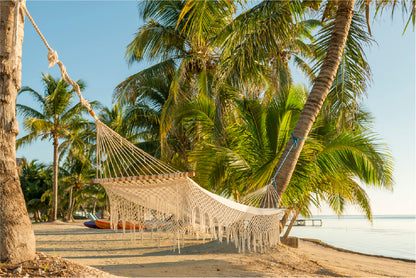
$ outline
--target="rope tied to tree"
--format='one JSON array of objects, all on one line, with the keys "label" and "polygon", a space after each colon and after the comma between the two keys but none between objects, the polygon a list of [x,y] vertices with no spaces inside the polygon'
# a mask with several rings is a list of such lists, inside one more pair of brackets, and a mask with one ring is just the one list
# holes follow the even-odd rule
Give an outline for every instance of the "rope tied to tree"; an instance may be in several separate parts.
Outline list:
[{"label": "rope tied to tree", "polygon": [[270,180],[269,184],[272,184],[273,182],[274,188],[274,196],[275,206],[277,209],[277,185],[275,180],[277,176],[277,175],[285,162],[293,147],[297,147],[297,145],[298,141],[302,140],[306,140],[308,138],[299,138],[293,135],[295,134],[291,133],[291,137],[293,140],[292,144],[282,161],[276,171],[274,175]]}]

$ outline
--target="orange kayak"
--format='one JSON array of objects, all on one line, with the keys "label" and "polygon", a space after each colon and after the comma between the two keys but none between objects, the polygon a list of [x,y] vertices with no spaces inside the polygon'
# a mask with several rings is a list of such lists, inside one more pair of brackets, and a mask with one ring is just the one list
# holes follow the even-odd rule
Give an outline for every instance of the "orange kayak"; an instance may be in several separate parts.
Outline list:
[{"label": "orange kayak", "polygon": [[[103,229],[112,229],[110,221],[96,220],[95,219],[95,224],[98,228]],[[129,222],[126,222],[125,227],[126,230],[134,229],[141,229],[146,230],[146,226],[143,224],[139,223],[135,225]],[[123,227],[121,221],[119,221],[117,227],[117,229],[123,229]]]},{"label": "orange kayak", "polygon": [[[138,230],[139,229],[145,230],[147,229],[145,225],[142,223],[138,223],[134,225],[133,223],[127,222],[125,224],[125,229],[128,230],[134,229]],[[122,224],[120,221],[118,224],[118,228],[121,229],[122,229]]]}]

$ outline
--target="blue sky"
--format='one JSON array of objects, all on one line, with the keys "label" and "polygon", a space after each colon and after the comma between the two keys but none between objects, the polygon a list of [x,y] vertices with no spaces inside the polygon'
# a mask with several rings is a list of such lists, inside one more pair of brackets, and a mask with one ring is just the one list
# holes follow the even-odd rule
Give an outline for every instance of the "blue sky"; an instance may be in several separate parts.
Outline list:
[{"label": "blue sky", "polygon": [[[97,100],[107,106],[111,105],[113,88],[128,76],[144,68],[147,65],[134,65],[129,68],[124,59],[125,48],[142,22],[138,15],[136,1],[28,1],[27,6],[29,11],[51,46],[58,52],[59,58],[65,65],[70,76],[75,80],[80,78],[86,81],[87,88],[83,96],[89,100]],[[401,17],[397,16],[392,20],[388,13],[372,23],[372,32],[377,43],[366,52],[373,74],[373,82],[368,91],[368,98],[363,102],[375,118],[375,130],[379,136],[390,148],[395,161],[395,188],[393,193],[372,189],[368,190],[372,203],[374,214],[415,214],[415,130],[415,34],[411,28],[402,36],[404,23]],[[50,73],[56,77],[60,76],[57,67],[48,70],[47,50],[28,20],[26,20],[22,62],[22,86],[29,86],[42,93],[41,72]],[[52,160],[52,145],[49,141],[39,142],[17,150],[17,156],[40,160],[49,164]],[[22,96],[18,98],[18,103],[35,106],[30,98]],[[25,135],[21,117],[18,117],[21,135]],[[356,214],[353,208],[348,213]],[[319,213],[328,213],[325,209]]]}]

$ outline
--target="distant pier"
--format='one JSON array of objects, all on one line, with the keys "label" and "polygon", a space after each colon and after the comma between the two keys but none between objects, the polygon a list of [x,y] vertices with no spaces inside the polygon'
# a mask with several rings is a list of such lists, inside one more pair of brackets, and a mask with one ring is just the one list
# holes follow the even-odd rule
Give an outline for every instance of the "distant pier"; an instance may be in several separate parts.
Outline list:
[{"label": "distant pier", "polygon": [[294,226],[322,226],[322,219],[299,219],[294,221]]}]

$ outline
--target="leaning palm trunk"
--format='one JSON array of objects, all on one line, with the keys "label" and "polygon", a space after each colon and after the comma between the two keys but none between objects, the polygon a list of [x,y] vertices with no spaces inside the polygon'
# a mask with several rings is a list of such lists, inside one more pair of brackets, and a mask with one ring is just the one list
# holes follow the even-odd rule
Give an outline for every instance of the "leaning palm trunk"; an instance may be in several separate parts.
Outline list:
[{"label": "leaning palm trunk", "polygon": [[11,263],[18,263],[35,258],[35,240],[32,227],[25,204],[16,167],[16,155],[15,140],[18,133],[18,124],[16,118],[16,97],[21,85],[21,58],[24,29],[24,15],[17,10],[14,1],[0,1],[0,151],[0,261],[7,261]]},{"label": "leaning palm trunk", "polygon": [[291,230],[297,219],[299,214],[299,210],[297,210],[296,208],[290,212],[292,212],[292,218],[289,224],[289,225],[286,230],[285,234],[283,235],[283,239],[287,239]]},{"label": "leaning palm trunk", "polygon": [[[316,118],[333,83],[340,61],[348,34],[353,14],[354,0],[348,1],[339,1],[339,6],[337,11],[333,33],[329,45],[327,53],[320,72],[316,79],[293,133],[298,138],[306,138],[308,135]],[[305,141],[302,140],[297,142],[297,147],[293,148],[287,157],[275,180],[277,185],[276,192],[276,202],[272,201],[265,201],[274,199],[269,196],[274,196],[274,187],[269,187],[269,191],[262,203],[263,207],[271,207],[278,206],[284,193],[288,186],[303,146]],[[292,137],[287,144],[279,162],[279,166],[294,142]]]}]

